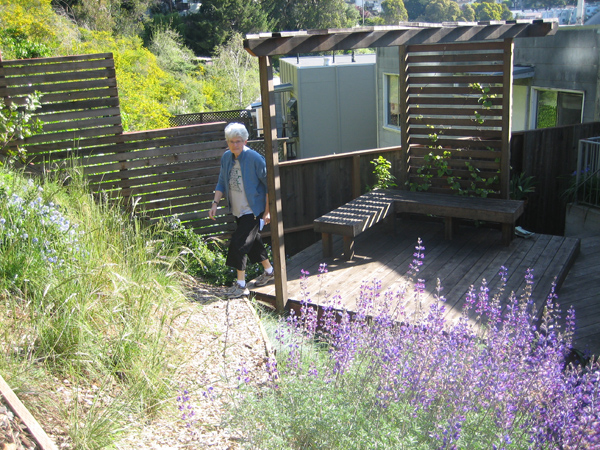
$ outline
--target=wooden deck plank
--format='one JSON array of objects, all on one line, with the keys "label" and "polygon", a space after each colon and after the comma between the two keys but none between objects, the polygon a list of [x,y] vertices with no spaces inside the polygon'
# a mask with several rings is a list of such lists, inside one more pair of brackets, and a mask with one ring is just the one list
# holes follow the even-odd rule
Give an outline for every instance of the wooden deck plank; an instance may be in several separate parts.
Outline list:
[{"label": "wooden deck plank", "polygon": [[[497,292],[500,281],[498,273],[502,265],[508,268],[509,274],[503,302],[512,289],[520,296],[525,285],[524,276],[527,268],[533,268],[534,280],[534,301],[543,305],[550,290],[552,279],[566,271],[576,252],[577,239],[537,234],[528,239],[515,238],[508,247],[502,245],[499,238],[501,231],[496,228],[462,226],[452,241],[444,239],[444,223],[404,218],[398,221],[395,232],[386,234],[384,225],[379,225],[359,235],[356,240],[356,259],[350,262],[338,257],[323,259],[321,252],[321,242],[316,243],[288,260],[288,297],[293,300],[301,301],[300,280],[300,269],[310,271],[307,288],[311,302],[320,302],[339,291],[345,306],[351,310],[355,307],[362,281],[381,280],[382,290],[397,287],[406,280],[406,272],[411,261],[419,236],[423,240],[425,259],[418,276],[425,279],[427,291],[427,304],[432,300],[438,277],[443,288],[442,295],[446,297],[447,319],[451,320],[460,315],[466,293],[472,284],[478,289],[483,279],[487,280],[491,295]],[[590,242],[591,251],[582,251],[558,292],[558,302],[566,309],[572,303],[586,315],[585,321],[581,319],[576,335],[576,346],[594,341],[600,329],[600,312],[596,312],[596,305],[600,304],[600,281],[597,272],[600,262],[597,243]],[[273,285],[250,289],[264,299],[274,296]],[[328,263],[328,274],[317,278],[319,263]],[[341,237],[334,240],[334,247],[341,249]],[[563,296],[563,292],[574,288],[576,293]],[[589,264],[595,264],[595,271],[588,271]],[[576,269],[580,269],[588,275],[580,276]]]}]

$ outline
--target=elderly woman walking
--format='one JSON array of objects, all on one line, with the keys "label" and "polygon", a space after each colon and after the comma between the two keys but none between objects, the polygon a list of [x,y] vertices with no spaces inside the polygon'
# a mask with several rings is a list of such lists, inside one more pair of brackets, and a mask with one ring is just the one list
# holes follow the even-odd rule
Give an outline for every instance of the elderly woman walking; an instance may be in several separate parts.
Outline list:
[{"label": "elderly woman walking", "polygon": [[231,123],[225,129],[225,136],[229,150],[225,152],[221,159],[220,172],[214,195],[214,199],[208,216],[214,220],[219,201],[224,197],[229,201],[230,211],[236,218],[236,229],[233,234],[228,250],[226,265],[237,269],[237,280],[233,285],[228,293],[229,298],[235,298],[249,295],[245,276],[246,266],[248,259],[253,263],[261,262],[265,271],[253,282],[256,287],[265,285],[274,279],[274,270],[268,259],[267,253],[260,235],[261,225],[270,223],[270,215],[268,209],[268,202],[266,164],[264,157],[246,146],[248,139],[248,132],[244,125],[237,123]]}]

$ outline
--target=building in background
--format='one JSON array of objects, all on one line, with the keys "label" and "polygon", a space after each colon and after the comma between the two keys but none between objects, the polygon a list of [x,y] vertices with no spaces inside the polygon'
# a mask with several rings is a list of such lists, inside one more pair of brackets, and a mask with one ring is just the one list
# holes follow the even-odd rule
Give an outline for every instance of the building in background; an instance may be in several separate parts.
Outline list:
[{"label": "building in background", "polygon": [[288,58],[281,58],[280,63],[280,79],[282,86],[291,86],[281,92],[280,106],[277,113],[282,116],[277,118],[278,128],[288,140],[288,154],[300,158],[305,158],[372,148],[377,146],[376,93],[376,81],[375,76],[376,58],[375,54],[357,54]]}]

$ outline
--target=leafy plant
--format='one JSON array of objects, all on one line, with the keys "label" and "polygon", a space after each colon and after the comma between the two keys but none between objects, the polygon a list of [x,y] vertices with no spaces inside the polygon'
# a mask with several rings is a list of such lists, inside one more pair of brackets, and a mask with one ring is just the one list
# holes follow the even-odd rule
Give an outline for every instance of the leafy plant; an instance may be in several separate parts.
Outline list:
[{"label": "leafy plant", "polygon": [[371,189],[387,189],[391,187],[395,187],[398,185],[394,182],[397,177],[391,174],[390,170],[392,166],[390,162],[382,156],[378,157],[370,162],[375,166],[373,172],[376,178],[376,182]]},{"label": "leafy plant", "polygon": [[600,207],[600,173],[588,167],[587,167],[579,173],[579,181],[577,178],[577,171],[571,174],[568,187],[563,191],[562,196],[564,198],[569,202],[579,202],[591,206]]},{"label": "leafy plant", "polygon": [[534,176],[528,176],[523,172],[512,175],[510,182],[510,198],[517,200],[522,200],[527,197],[528,194],[535,192],[536,181]]},{"label": "leafy plant", "polygon": [[[198,277],[211,284],[222,285],[230,284],[235,280],[237,275],[234,269],[226,265],[227,247],[223,240],[216,238],[206,238],[196,233],[191,229],[184,226],[177,217],[172,217],[168,222],[168,229],[164,231],[163,238],[172,246],[180,248],[180,257],[184,262],[187,274]],[[263,270],[261,264],[248,264],[245,272],[249,280],[261,274]],[[271,248],[267,246],[267,252],[270,260],[272,260]]]},{"label": "leafy plant", "polygon": [[26,97],[25,104],[23,107],[19,107],[14,103],[4,101],[4,105],[0,110],[0,153],[4,154],[10,157],[24,159],[26,155],[26,151],[17,141],[22,141],[23,139],[41,131],[42,127],[41,121],[33,116],[34,112],[41,107],[40,98],[41,94],[37,92]]}]

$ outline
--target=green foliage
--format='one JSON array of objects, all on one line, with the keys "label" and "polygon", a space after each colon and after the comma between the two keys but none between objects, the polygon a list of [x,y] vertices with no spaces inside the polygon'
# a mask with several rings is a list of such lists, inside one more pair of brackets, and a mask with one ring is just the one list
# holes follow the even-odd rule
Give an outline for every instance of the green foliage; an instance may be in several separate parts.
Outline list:
[{"label": "green foliage", "polygon": [[354,7],[349,5],[343,0],[264,0],[263,5],[264,9],[273,21],[272,28],[273,31],[287,31],[314,29],[339,28],[343,28],[355,26],[358,18],[355,13],[350,10]]},{"label": "green foliage", "polygon": [[4,59],[15,59],[32,57],[47,56],[60,49],[69,48],[72,42],[76,39],[78,31],[66,17],[56,14],[52,8],[50,0],[0,0],[0,50]]},{"label": "green foliage", "polygon": [[[181,248],[180,256],[185,263],[186,271],[189,275],[200,278],[209,283],[219,285],[229,285],[238,277],[235,270],[225,264],[226,260],[227,250],[224,242],[216,238],[207,239],[181,224],[178,218],[174,217],[169,220],[168,227],[163,237],[170,246]],[[262,273],[262,264],[247,264],[246,273],[248,279],[253,279]],[[271,252],[268,247],[269,260],[272,260]]]},{"label": "green foliage", "polygon": [[433,0],[427,4],[422,19],[427,22],[436,23],[440,23],[446,21],[458,21],[463,20],[462,10],[454,0]]},{"label": "green foliage", "polygon": [[[376,178],[376,184],[370,189],[387,189],[391,187],[395,187],[398,185],[394,182],[396,177],[390,173],[391,163],[386,159],[382,156],[379,157],[371,161],[371,162],[375,167],[373,172]],[[370,190],[368,186],[366,190]]]},{"label": "green foliage", "polygon": [[384,19],[386,24],[392,25],[396,25],[400,22],[404,22],[408,20],[408,14],[404,4],[403,0],[385,0],[381,3],[382,11],[382,16]]},{"label": "green foliage", "polygon": [[[34,376],[44,380],[44,387],[55,380],[68,378],[73,384],[97,385],[93,404],[88,408],[78,408],[71,402],[54,404],[57,413],[72,420],[69,429],[74,448],[105,448],[129,419],[148,417],[156,413],[174,383],[172,364],[176,362],[175,349],[165,335],[185,297],[178,249],[167,245],[159,236],[164,232],[159,228],[147,228],[127,215],[119,204],[105,201],[97,202],[85,185],[80,171],[76,170],[37,182],[5,168],[0,170],[0,365],[4,377],[15,387],[29,384]],[[36,403],[45,401],[45,395],[40,395]]]},{"label": "green foliage", "polygon": [[114,56],[118,82],[120,102],[123,124],[125,129],[131,131],[164,128],[168,127],[169,106],[178,103],[184,87],[179,80],[159,67],[156,56],[143,46],[140,38],[134,37],[126,37],[114,38],[108,33],[104,32],[82,31],[82,41],[75,50],[81,53],[112,52]]},{"label": "green foliage", "polygon": [[219,93],[220,100],[216,100],[213,109],[223,110],[240,109],[246,108],[251,103],[260,97],[260,86],[258,64],[258,60],[247,52],[243,47],[243,35],[235,33],[225,45],[218,47],[215,51],[215,57],[211,66],[207,67],[207,75],[215,90],[206,92]]},{"label": "green foliage", "polygon": [[423,16],[428,2],[427,0],[405,0],[404,3],[408,16],[408,21],[416,21],[418,18]]},{"label": "green foliage", "polygon": [[513,18],[512,14],[506,5],[506,4],[484,2],[480,3],[473,3],[472,5],[475,11],[476,20],[482,21],[495,20],[510,20]]},{"label": "green foliage", "polygon": [[126,35],[135,35],[140,33],[143,28],[143,22],[146,18],[148,10],[155,2],[155,0],[80,0],[60,2],[55,0],[58,7],[66,7],[68,13],[79,26],[88,29],[95,31],[102,31]]},{"label": "green foliage", "polygon": [[37,58],[47,56],[50,54],[50,50],[46,44],[39,42],[34,42],[30,41],[24,32],[13,28],[8,28],[0,31],[0,48],[6,49],[8,54],[15,59]]},{"label": "green foliage", "polygon": [[42,122],[38,119],[33,117],[33,113],[41,106],[40,100],[41,94],[37,93],[28,96],[24,106],[20,108],[15,104],[10,102],[7,107],[4,100],[0,112],[0,154],[6,155],[12,158],[17,158],[24,160],[26,153],[24,149],[16,142],[41,131],[42,127]]},{"label": "green foliage", "polygon": [[521,200],[526,198],[529,193],[535,192],[535,187],[536,181],[534,176],[527,176],[522,172],[519,174],[515,174],[511,177],[510,184],[510,199]]},{"label": "green foliage", "polygon": [[259,2],[243,0],[204,0],[201,5],[199,12],[195,14],[187,14],[184,18],[185,30],[183,34],[186,43],[197,55],[213,55],[216,48],[223,45],[231,38],[234,33],[239,33],[243,35],[269,30],[270,26],[269,18]]}]

